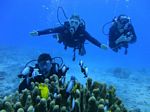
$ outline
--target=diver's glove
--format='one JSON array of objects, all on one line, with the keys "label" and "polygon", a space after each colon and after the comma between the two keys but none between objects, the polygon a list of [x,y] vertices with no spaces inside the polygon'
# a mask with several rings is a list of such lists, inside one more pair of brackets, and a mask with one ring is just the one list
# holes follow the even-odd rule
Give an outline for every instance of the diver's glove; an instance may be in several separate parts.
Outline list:
[{"label": "diver's glove", "polygon": [[30,35],[33,36],[38,36],[38,31],[32,30],[34,31],[30,32]]},{"label": "diver's glove", "polygon": [[101,44],[100,48],[106,50],[108,49],[107,45],[103,44]]},{"label": "diver's glove", "polygon": [[129,42],[130,41],[132,37],[130,36],[128,37],[124,35],[122,35],[114,42],[117,44],[121,42]]},{"label": "diver's glove", "polygon": [[39,73],[39,69],[38,68],[34,68],[34,69],[32,73],[32,78],[33,78],[40,75],[43,75]]}]

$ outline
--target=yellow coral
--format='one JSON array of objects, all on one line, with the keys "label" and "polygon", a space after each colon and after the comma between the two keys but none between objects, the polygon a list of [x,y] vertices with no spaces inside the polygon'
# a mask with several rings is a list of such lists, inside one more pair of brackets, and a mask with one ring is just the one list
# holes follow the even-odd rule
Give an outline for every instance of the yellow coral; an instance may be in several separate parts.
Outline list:
[{"label": "yellow coral", "polygon": [[42,99],[43,98],[48,99],[49,91],[48,86],[46,84],[40,83],[38,87],[40,91]]}]

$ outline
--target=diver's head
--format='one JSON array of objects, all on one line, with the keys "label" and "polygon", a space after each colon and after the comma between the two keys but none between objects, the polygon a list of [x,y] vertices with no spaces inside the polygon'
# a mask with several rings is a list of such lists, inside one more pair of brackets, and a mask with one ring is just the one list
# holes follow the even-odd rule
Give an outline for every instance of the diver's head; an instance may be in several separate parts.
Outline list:
[{"label": "diver's head", "polygon": [[70,28],[70,33],[73,34],[76,32],[80,24],[80,20],[81,21],[79,16],[77,15],[72,15],[69,20]]},{"label": "diver's head", "polygon": [[38,58],[38,64],[40,71],[43,75],[45,75],[50,71],[52,64],[52,59],[50,55],[46,53],[42,53]]},{"label": "diver's head", "polygon": [[119,17],[118,15],[117,21],[121,23],[122,24],[126,24],[130,22],[130,17],[125,15],[120,15]]},{"label": "diver's head", "polygon": [[130,21],[131,21],[129,16],[124,15],[120,15],[120,17],[119,15],[117,19],[116,17],[116,22],[119,29],[121,28],[125,28],[123,27],[130,23]]}]

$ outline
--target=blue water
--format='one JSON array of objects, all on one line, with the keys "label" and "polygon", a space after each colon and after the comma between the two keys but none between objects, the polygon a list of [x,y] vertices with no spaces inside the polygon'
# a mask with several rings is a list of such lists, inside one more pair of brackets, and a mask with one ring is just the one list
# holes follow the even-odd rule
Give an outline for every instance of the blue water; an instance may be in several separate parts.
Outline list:
[{"label": "blue water", "polygon": [[[0,63],[4,58],[4,62],[13,63],[8,60],[15,60],[16,65],[17,65],[14,71],[16,70],[17,66],[21,66],[25,64],[25,62],[30,60],[30,55],[36,59],[37,55],[33,56],[37,52],[40,50],[40,52],[49,52],[53,56],[61,56],[66,64],[70,67],[69,75],[75,75],[80,72],[78,68],[78,62],[82,59],[86,64],[89,68],[89,73],[91,77],[96,79],[100,73],[99,71],[104,68],[106,70],[112,67],[123,67],[133,69],[136,71],[141,70],[145,68],[150,70],[150,49],[149,45],[150,39],[149,31],[150,21],[150,0],[2,0],[0,4],[0,54],[1,58]],[[58,6],[62,6],[64,9],[68,17],[72,14],[79,14],[81,18],[85,19],[86,25],[86,30],[94,37],[101,42],[107,44],[108,42],[108,37],[102,34],[102,26],[109,21],[110,21],[116,16],[123,14],[130,16],[137,36],[137,42],[129,46],[128,55],[124,55],[124,50],[122,49],[119,53],[115,53],[110,49],[105,51],[93,45],[89,42],[85,45],[87,53],[86,55],[82,57],[77,55],[77,58],[75,62],[72,61],[72,56],[73,54],[72,49],[64,50],[64,46],[57,43],[55,39],[50,35],[46,35],[38,37],[31,37],[28,33],[34,30],[40,30],[53,27],[60,25],[57,20],[57,10]],[[59,15],[62,22],[66,20],[65,19],[61,11],[60,11]],[[2,71],[2,68],[6,66],[1,63],[0,66],[0,71]],[[79,80],[86,81],[81,79],[84,76],[77,75]],[[104,29],[108,32],[109,25]],[[10,59],[6,60],[8,56],[5,55],[10,55]],[[104,77],[99,77],[98,80],[103,78]],[[1,50],[6,47],[8,49]],[[16,55],[12,58],[11,55]],[[2,53],[4,54],[2,58]],[[140,75],[145,75],[144,73]],[[21,55],[20,57],[17,55]]]},{"label": "blue water", "polygon": [[[119,53],[115,53],[110,50],[104,51],[94,46],[89,42],[86,46],[87,51],[87,55],[81,58],[89,60],[93,60],[94,64],[101,64],[109,66],[112,65],[120,66],[137,67],[150,67],[149,60],[150,54],[149,40],[150,12],[149,1],[147,0],[94,0],[90,1],[82,0],[83,1],[77,0],[31,0],[14,0],[12,1],[7,0],[1,1],[0,8],[1,12],[0,19],[0,45],[7,46],[14,46],[18,47],[29,46],[39,46],[44,47],[49,49],[53,49],[57,51],[66,52],[62,49],[63,45],[57,44],[56,40],[49,35],[36,38],[31,37],[29,34],[32,30],[39,30],[52,27],[58,26],[58,22],[56,16],[57,7],[62,6],[69,17],[72,13],[79,14],[86,22],[87,31],[97,39],[103,43],[109,42],[107,36],[103,35],[101,30],[103,25],[104,24],[109,21],[115,16],[117,16],[120,14],[125,14],[131,16],[133,26],[134,26],[137,37],[137,42],[134,44],[129,46],[129,52],[127,56],[123,56],[123,50]],[[71,61],[72,52],[68,51],[69,60]],[[65,20],[62,13],[60,11],[61,21]],[[109,26],[105,28],[107,32],[107,29]]]}]

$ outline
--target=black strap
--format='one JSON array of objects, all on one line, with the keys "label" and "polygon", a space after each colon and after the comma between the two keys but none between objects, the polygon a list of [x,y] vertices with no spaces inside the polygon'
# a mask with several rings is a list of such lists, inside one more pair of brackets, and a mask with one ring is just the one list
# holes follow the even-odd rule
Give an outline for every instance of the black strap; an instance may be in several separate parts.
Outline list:
[{"label": "black strap", "polygon": [[76,49],[75,47],[73,51],[74,55],[73,53],[73,59],[71,60],[75,61],[76,57]]}]

